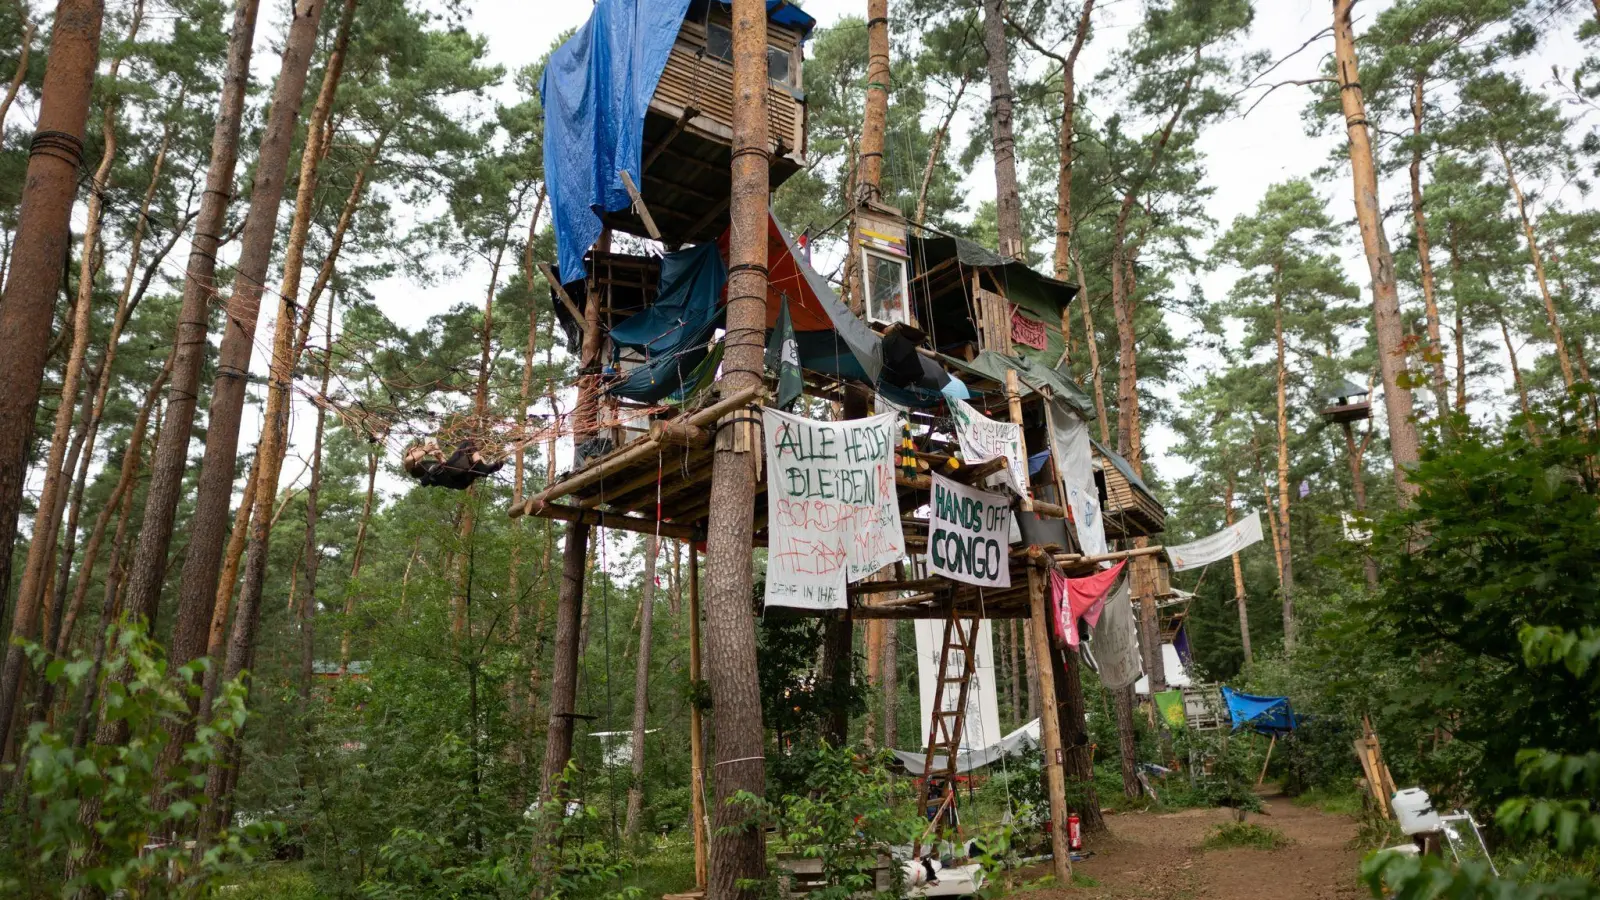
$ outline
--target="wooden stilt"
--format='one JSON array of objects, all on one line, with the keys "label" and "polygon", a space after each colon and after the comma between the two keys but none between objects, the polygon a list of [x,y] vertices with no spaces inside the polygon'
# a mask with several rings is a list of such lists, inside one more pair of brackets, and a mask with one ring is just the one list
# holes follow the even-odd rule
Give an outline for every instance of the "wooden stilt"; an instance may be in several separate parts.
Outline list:
[{"label": "wooden stilt", "polygon": [[[697,887],[704,890],[708,880],[707,819],[704,788],[704,756],[702,714],[698,704],[694,702],[690,710],[691,790],[695,879]],[[690,623],[689,633],[690,655],[689,663],[691,683],[698,685],[701,679],[701,654],[698,552],[691,544],[689,558],[689,584],[688,599]]]},{"label": "wooden stilt", "polygon": [[[1070,885],[1072,872],[1067,830],[1067,806],[1064,776],[1064,757],[1061,745],[1058,708],[1055,702],[1042,702],[1040,706],[1040,725],[1052,825],[1051,836],[1054,874],[1062,886]],[[1037,654],[1048,654],[1050,643],[1046,597],[1046,573],[1039,565],[1028,567],[1030,611],[1028,625],[1031,642],[1030,650]],[[1034,666],[1038,696],[1052,699],[1056,696],[1053,669],[1046,658],[1040,658]]]},{"label": "wooden stilt", "polygon": [[1272,735],[1262,769],[1255,786],[1259,787],[1263,784],[1266,773],[1267,774],[1268,768],[1276,740],[1276,734]]},{"label": "wooden stilt", "polygon": [[[1008,369],[1006,373],[1006,393],[1008,401],[1010,419],[1012,423],[1019,426],[1023,424],[1021,399],[1019,381],[1015,371]],[[1019,485],[1022,495],[1020,502],[1022,510],[1026,512],[1033,512],[1035,508],[1031,493],[1027,485]],[[1028,450],[1024,442],[1024,454]],[[1058,515],[1064,516],[1061,511],[1057,510]],[[1044,696],[1054,696],[1048,694]]]}]

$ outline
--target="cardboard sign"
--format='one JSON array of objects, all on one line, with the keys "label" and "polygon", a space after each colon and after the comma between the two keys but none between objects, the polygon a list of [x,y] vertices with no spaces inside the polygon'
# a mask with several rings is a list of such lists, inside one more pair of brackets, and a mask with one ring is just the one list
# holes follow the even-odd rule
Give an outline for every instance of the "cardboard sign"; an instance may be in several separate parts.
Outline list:
[{"label": "cardboard sign", "polygon": [[847,605],[846,584],[862,579],[905,556],[892,458],[899,417],[892,413],[841,422],[819,422],[763,407],[767,472],[769,547],[765,598],[766,604],[815,609],[844,609]]},{"label": "cardboard sign", "polygon": [[965,401],[955,401],[949,404],[956,427],[957,436],[963,460],[968,465],[974,465],[1003,456],[1008,463],[1002,473],[1018,496],[1029,496],[1027,458],[1020,425],[995,421],[985,416]]},{"label": "cardboard sign", "polygon": [[928,556],[931,571],[958,581],[979,586],[1005,588],[1010,586],[1009,569],[1009,536],[1011,512],[1009,499],[1004,495],[968,487],[933,472],[931,491]]}]

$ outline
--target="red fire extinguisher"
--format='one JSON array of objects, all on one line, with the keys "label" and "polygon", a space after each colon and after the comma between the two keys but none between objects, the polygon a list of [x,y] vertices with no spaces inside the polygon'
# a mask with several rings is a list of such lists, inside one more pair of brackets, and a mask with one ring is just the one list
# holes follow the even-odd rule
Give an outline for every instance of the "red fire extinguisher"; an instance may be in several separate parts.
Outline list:
[{"label": "red fire extinguisher", "polygon": [[1083,849],[1080,820],[1077,814],[1073,813],[1067,817],[1067,827],[1068,833],[1069,849],[1073,851],[1080,851]]}]

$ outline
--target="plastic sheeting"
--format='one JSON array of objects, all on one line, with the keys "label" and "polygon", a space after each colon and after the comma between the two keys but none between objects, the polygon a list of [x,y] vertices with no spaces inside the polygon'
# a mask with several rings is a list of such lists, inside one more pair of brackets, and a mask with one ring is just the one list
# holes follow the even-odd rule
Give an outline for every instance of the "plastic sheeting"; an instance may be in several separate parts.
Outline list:
[{"label": "plastic sheeting", "polygon": [[688,7],[689,0],[596,0],[590,19],[551,55],[539,90],[545,110],[544,167],[558,248],[559,271],[567,283],[584,277],[583,256],[602,232],[600,212],[621,210],[632,204],[619,174],[626,169],[635,184],[642,184],[642,149],[645,116]]},{"label": "plastic sheeting", "polygon": [[649,361],[629,372],[623,380],[609,388],[610,394],[639,402],[653,403],[680,392],[686,384],[692,384],[710,353],[709,341],[724,319],[722,296],[726,280],[726,269],[714,243],[671,253],[662,258],[658,295],[653,305],[618,324],[610,333],[615,345],[643,350]]},{"label": "plastic sheeting", "polygon": [[[984,747],[958,753],[956,760],[956,773],[965,773],[997,762],[1001,759],[1041,746],[1040,720],[1036,718],[995,742]],[[926,754],[922,752],[893,750],[895,756],[912,775],[921,775],[925,773]],[[934,757],[934,771],[939,772],[947,771],[947,755],[939,754]]]},{"label": "plastic sheeting", "polygon": [[1244,694],[1224,686],[1221,692],[1234,729],[1249,726],[1259,732],[1271,734],[1292,731],[1299,723],[1302,718],[1293,713],[1288,697],[1271,697]]},{"label": "plastic sheeting", "polygon": [[[1161,648],[1164,676],[1169,687],[1187,687],[1192,685],[1192,681],[1176,647],[1171,643],[1162,643]],[[1135,693],[1141,696],[1149,693],[1149,677],[1141,677],[1135,684]]]}]

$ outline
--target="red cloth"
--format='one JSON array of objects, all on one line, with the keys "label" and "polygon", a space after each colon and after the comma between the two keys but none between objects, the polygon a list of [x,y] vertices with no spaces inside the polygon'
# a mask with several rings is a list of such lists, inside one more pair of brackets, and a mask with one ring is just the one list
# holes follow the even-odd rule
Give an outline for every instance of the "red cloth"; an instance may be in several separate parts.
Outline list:
[{"label": "red cloth", "polygon": [[1051,575],[1053,608],[1057,638],[1070,647],[1077,648],[1081,641],[1076,624],[1079,618],[1087,619],[1091,626],[1096,625],[1106,598],[1127,564],[1125,559],[1110,568],[1084,578],[1067,578],[1052,570]]}]

